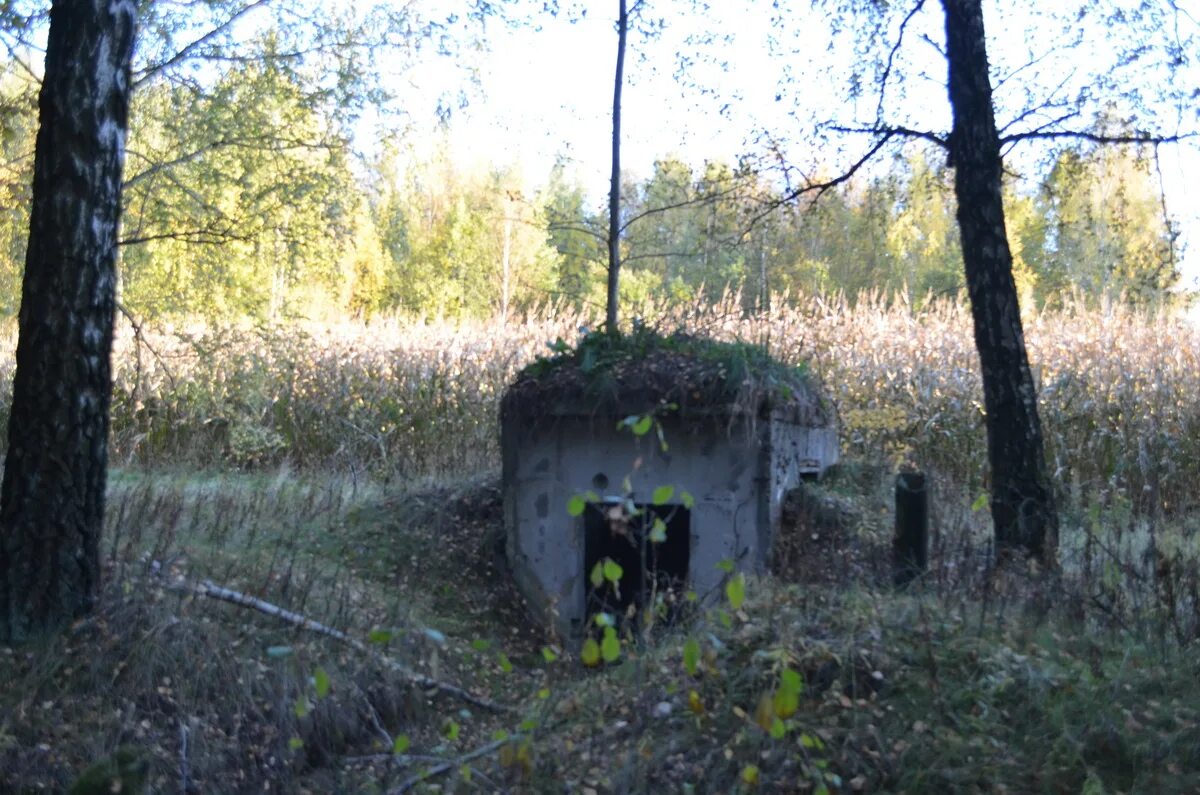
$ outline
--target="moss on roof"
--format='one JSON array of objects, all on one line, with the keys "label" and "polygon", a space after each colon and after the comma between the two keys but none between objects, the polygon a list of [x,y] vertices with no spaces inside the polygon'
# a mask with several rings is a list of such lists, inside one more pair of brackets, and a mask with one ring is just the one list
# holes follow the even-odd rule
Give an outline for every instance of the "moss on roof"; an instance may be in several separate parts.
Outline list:
[{"label": "moss on roof", "polygon": [[501,409],[506,417],[546,414],[609,414],[614,416],[641,413],[672,406],[682,413],[758,416],[783,416],[812,425],[825,425],[833,415],[825,399],[821,397],[806,367],[789,365],[771,356],[765,346],[751,343],[719,341],[680,332],[665,335],[641,325],[629,333],[611,334],[600,331],[585,332],[574,347],[560,339],[550,345],[552,353],[533,362],[522,370],[504,396]]}]

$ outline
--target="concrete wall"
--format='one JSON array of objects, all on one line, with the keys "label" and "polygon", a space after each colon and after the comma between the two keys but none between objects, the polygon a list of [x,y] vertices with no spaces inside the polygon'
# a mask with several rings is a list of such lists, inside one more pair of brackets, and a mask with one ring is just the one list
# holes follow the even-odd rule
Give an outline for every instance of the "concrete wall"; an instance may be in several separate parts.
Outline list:
[{"label": "concrete wall", "polygon": [[[751,427],[716,416],[689,419],[667,418],[662,423],[669,450],[663,453],[653,432],[637,439],[627,430],[616,430],[616,417],[541,416],[536,423],[516,428],[510,419],[502,429],[503,479],[508,558],[518,585],[532,605],[565,636],[578,636],[585,623],[584,521],[567,514],[569,498],[592,490],[601,496],[624,496],[623,481],[629,477],[634,502],[649,502],[656,486],[673,485],[676,503],[682,490],[692,493],[689,586],[702,597],[718,592],[724,573],[715,567],[720,561],[733,558],[742,569],[759,572],[766,562],[774,527],[778,526],[783,493],[796,484],[808,460],[831,454],[836,461],[836,433],[763,420]],[[834,462],[821,460],[818,469]]]}]

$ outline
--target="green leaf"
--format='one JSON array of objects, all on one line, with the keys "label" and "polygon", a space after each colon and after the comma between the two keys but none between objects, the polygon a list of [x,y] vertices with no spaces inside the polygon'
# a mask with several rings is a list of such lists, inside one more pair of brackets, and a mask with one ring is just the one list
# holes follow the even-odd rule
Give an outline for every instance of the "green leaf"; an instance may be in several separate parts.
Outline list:
[{"label": "green leaf", "polygon": [[394,633],[389,630],[376,628],[370,631],[367,637],[369,643],[379,645],[388,643],[393,637]]},{"label": "green leaf", "polygon": [[727,558],[718,562],[715,566],[717,569],[727,573],[732,573],[734,570],[735,564],[732,559]]},{"label": "green leaf", "polygon": [[580,658],[584,665],[588,667],[595,667],[600,663],[601,657],[601,650],[599,645],[594,639],[589,637],[584,642],[581,651]]},{"label": "green leaf", "polygon": [[620,654],[621,645],[615,629],[612,627],[606,627],[601,645],[601,653],[604,661],[610,663],[615,661],[619,658]]},{"label": "green leaf", "polygon": [[689,675],[695,675],[698,670],[701,652],[699,643],[693,638],[688,638],[684,645],[683,652],[683,660],[685,669]]},{"label": "green leaf", "polygon": [[655,488],[652,494],[652,502],[656,505],[661,505],[665,504],[671,499],[674,494],[675,489],[673,485],[665,485]]},{"label": "green leaf", "polygon": [[499,729],[494,731],[492,737],[493,741],[502,741],[508,739],[509,735],[508,731],[503,729]]},{"label": "green leaf", "polygon": [[308,700],[305,696],[299,696],[294,703],[293,711],[297,718],[304,718],[309,712],[310,708],[310,704]]},{"label": "green leaf", "polygon": [[480,652],[486,651],[490,646],[490,642],[485,639],[476,639],[471,642],[471,646],[473,650]]},{"label": "green leaf", "polygon": [[604,572],[602,562],[598,561],[593,567],[589,576],[590,581],[594,588],[598,588],[604,583]]},{"label": "green leaf", "polygon": [[819,750],[823,748],[823,743],[820,738],[810,734],[805,733],[800,736],[800,742],[803,747],[807,749],[812,749]]},{"label": "green leaf", "polygon": [[330,679],[327,672],[320,666],[314,672],[314,683],[316,695],[319,699],[324,698],[329,694],[331,685]]},{"label": "green leaf", "polygon": [[727,597],[732,608],[735,610],[739,610],[744,602],[745,594],[745,577],[743,573],[739,572],[727,582],[725,590]]},{"label": "green leaf", "polygon": [[637,436],[643,436],[650,431],[653,424],[653,417],[650,415],[643,415],[632,427],[633,433]]},{"label": "green leaf", "polygon": [[291,737],[288,742],[289,749],[294,751],[301,749],[304,745],[303,740],[298,737]]},{"label": "green leaf", "polygon": [[779,740],[784,738],[786,734],[786,727],[782,720],[778,717],[775,717],[771,725],[769,732],[770,736],[774,739]]},{"label": "green leaf", "polygon": [[549,664],[555,662],[558,658],[557,652],[549,646],[544,646],[542,650],[542,655],[546,663]]},{"label": "green leaf", "polygon": [[789,668],[785,668],[781,674],[781,691],[798,695],[803,691],[803,679],[799,673]]},{"label": "green leaf", "polygon": [[402,754],[406,752],[410,746],[410,740],[407,734],[402,734],[397,736],[394,740],[392,749],[394,754]]},{"label": "green leaf", "polygon": [[542,700],[548,699],[551,694],[551,690],[548,688],[543,688],[537,691],[537,697]]},{"label": "green leaf", "polygon": [[989,498],[987,492],[981,492],[971,505],[972,512],[977,512],[984,509],[988,504]]},{"label": "green leaf", "polygon": [[502,652],[498,654],[498,662],[503,673],[507,674],[512,672],[513,666],[510,660],[505,653]]},{"label": "green leaf", "polygon": [[609,558],[605,558],[603,562],[603,578],[614,584],[619,583],[623,576],[623,568],[616,562]]},{"label": "green leaf", "polygon": [[567,503],[567,511],[570,516],[574,517],[578,517],[582,515],[586,507],[586,502],[582,496],[578,495],[571,496]]},{"label": "green leaf", "polygon": [[760,774],[759,768],[753,764],[749,764],[744,767],[741,774],[741,778],[744,783],[748,785],[753,786],[757,784],[759,780]]},{"label": "green leaf", "polygon": [[451,719],[448,719],[443,726],[443,732],[447,739],[451,741],[456,741],[460,734],[461,728],[458,723]]},{"label": "green leaf", "polygon": [[292,655],[293,651],[292,647],[288,646],[271,646],[266,649],[266,655],[271,658],[282,658]]},{"label": "green leaf", "polygon": [[653,543],[664,543],[667,539],[667,528],[665,522],[660,518],[656,517],[649,535],[649,541]]},{"label": "green leaf", "polygon": [[690,510],[694,507],[695,501],[693,495],[685,490],[680,492],[680,499],[682,504],[686,509]]}]

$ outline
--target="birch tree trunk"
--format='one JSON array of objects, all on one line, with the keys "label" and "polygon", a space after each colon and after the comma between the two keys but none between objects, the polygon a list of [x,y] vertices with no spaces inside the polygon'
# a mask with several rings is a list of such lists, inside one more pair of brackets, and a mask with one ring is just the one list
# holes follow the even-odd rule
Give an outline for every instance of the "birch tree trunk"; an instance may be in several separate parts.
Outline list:
[{"label": "birch tree trunk", "polygon": [[981,0],[944,0],[950,102],[954,113],[950,147],[955,169],[955,189],[966,280],[973,315],[975,339],[980,359],[985,402],[988,451],[991,473],[991,507],[998,556],[1018,550],[1053,565],[1057,541],[1057,515],[1046,469],[1035,385],[1028,360],[1006,232],[1001,187],[1001,157],[989,77]]},{"label": "birch tree trunk", "polygon": [[100,576],[99,543],[103,519],[111,379],[110,364],[116,288],[115,266],[136,5],[135,0],[54,0],[51,10],[44,78],[40,94],[30,228],[19,320],[19,335],[5,465],[0,492],[0,643],[18,643],[54,629],[91,610],[98,596]]}]

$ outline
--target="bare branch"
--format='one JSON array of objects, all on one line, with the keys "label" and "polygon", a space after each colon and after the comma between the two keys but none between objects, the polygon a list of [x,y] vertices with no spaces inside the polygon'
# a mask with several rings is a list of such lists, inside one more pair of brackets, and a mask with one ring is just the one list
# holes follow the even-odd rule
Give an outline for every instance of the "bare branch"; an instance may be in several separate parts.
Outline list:
[{"label": "bare branch", "polygon": [[903,43],[905,32],[909,23],[922,8],[926,0],[918,0],[914,6],[903,19],[900,25],[897,38],[889,52],[884,72],[879,81],[879,94],[875,118],[877,123],[883,118],[883,106],[888,82],[893,66],[895,57]]},{"label": "bare branch", "polygon": [[197,39],[183,47],[176,53],[159,64],[149,65],[136,76],[132,86],[135,90],[167,69],[191,57],[198,49],[230,29],[238,20],[256,8],[269,4],[273,0],[252,0],[248,4],[239,9],[223,22]]},{"label": "bare branch", "polygon": [[1193,132],[1164,136],[1143,132],[1121,135],[1110,135],[1080,130],[1046,130],[1042,131],[1031,131],[1004,136],[1000,140],[1001,144],[1013,143],[1025,140],[1040,139],[1044,140],[1061,139],[1081,140],[1101,144],[1122,144],[1157,145],[1182,142],[1182,141],[1200,137],[1200,132]]},{"label": "bare branch", "polygon": [[335,639],[361,653],[378,661],[416,686],[437,691],[494,712],[510,712],[512,708],[473,694],[462,688],[422,674],[385,655],[343,632],[315,620],[246,594],[219,586],[208,580],[197,585],[185,582],[174,585],[174,589],[253,609],[297,627]]},{"label": "bare branch", "polygon": [[922,139],[930,141],[945,149],[949,149],[949,141],[947,137],[930,131],[917,130],[901,126],[878,125],[873,127],[865,128],[846,127],[834,125],[828,129],[843,133],[896,136],[897,137]]}]

